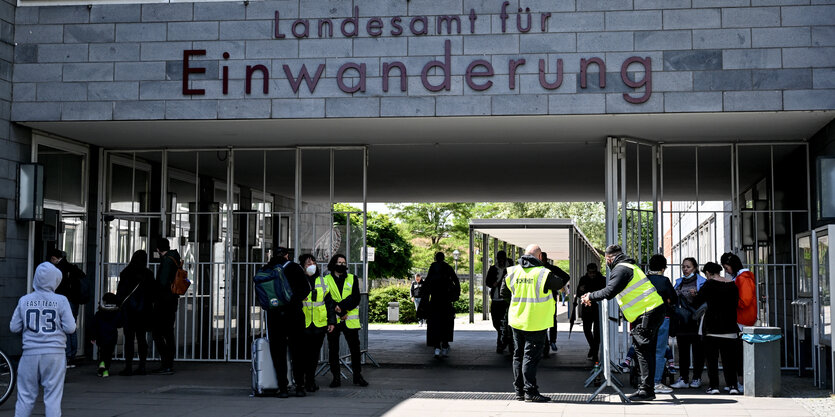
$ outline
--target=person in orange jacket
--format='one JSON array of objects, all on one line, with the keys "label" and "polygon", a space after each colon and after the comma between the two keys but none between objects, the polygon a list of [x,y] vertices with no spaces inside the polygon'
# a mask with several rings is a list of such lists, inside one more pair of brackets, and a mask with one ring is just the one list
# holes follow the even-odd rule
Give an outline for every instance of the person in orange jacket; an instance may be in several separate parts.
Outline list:
[{"label": "person in orange jacket", "polygon": [[[756,324],[758,311],[756,293],[757,292],[755,276],[750,270],[744,267],[739,257],[735,253],[727,252],[721,256],[720,261],[726,273],[732,277],[738,289],[737,319],[737,323],[741,331],[744,326],[752,326]],[[741,382],[743,360],[742,345],[741,339],[737,340],[737,374]],[[743,393],[743,386],[739,381],[737,389]]]}]

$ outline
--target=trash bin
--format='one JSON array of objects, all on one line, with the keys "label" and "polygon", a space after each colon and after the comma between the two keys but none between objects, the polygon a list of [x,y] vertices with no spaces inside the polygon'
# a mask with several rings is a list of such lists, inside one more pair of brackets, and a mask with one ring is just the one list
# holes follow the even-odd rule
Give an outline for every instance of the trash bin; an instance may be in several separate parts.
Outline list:
[{"label": "trash bin", "polygon": [[399,320],[399,302],[390,302],[388,306],[388,312],[387,316],[388,322],[398,322]]},{"label": "trash bin", "polygon": [[743,348],[744,392],[745,396],[764,397],[779,396],[781,388],[780,383],[781,376],[780,363],[780,351],[781,327],[751,327],[745,326],[743,330]]}]

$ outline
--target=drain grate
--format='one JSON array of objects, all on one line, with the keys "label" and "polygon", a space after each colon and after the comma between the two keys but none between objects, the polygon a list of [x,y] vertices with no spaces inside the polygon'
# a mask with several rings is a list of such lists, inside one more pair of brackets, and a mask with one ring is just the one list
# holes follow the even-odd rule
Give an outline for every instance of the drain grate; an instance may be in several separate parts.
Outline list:
[{"label": "drain grate", "polygon": [[[432,399],[472,400],[489,400],[510,401],[515,399],[515,395],[511,393],[485,392],[464,392],[442,391],[421,391],[414,394],[411,398]],[[559,393],[547,393],[542,394],[551,397],[553,402],[576,403],[586,403],[591,395],[587,394]],[[605,403],[609,401],[608,395],[599,395],[591,402],[598,403]]]}]

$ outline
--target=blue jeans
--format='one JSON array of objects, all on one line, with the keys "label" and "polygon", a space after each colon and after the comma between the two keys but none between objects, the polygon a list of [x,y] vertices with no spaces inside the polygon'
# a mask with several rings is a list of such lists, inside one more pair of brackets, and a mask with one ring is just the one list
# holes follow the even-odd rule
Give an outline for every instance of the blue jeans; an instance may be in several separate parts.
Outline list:
[{"label": "blue jeans", "polygon": [[[77,356],[78,346],[77,329],[77,331],[67,335],[66,347],[65,351],[67,360],[73,360]],[[74,303],[70,303],[71,311],[77,323],[79,309],[79,305]]]},{"label": "blue jeans", "polygon": [[665,355],[668,343],[669,329],[670,321],[669,317],[665,317],[664,321],[658,331],[658,337],[656,349],[656,363],[654,381],[656,384],[661,382],[662,377],[666,363],[666,357]]}]

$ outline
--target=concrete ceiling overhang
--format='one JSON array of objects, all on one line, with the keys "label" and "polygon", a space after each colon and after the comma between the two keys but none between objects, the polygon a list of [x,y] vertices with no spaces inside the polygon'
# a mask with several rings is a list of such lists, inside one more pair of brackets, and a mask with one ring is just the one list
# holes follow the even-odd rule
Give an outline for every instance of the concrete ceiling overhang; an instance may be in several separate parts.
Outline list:
[{"label": "concrete ceiling overhang", "polygon": [[368,181],[368,202],[471,201],[602,201],[604,197],[604,151],[606,136],[626,136],[666,143],[763,142],[779,141],[801,143],[835,118],[835,111],[792,112],[511,116],[403,118],[325,119],[189,120],[24,122],[26,126],[48,133],[111,149],[210,148],[233,146],[246,148],[333,145],[366,145],[369,150]]},{"label": "concrete ceiling overhang", "polygon": [[[501,241],[523,248],[531,244],[538,244],[543,252],[548,253],[549,259],[560,260],[569,259],[570,253],[572,230],[576,231],[587,243],[590,248],[592,246],[571,219],[541,219],[525,218],[523,219],[472,219],[469,224],[472,232],[488,235]],[[508,254],[509,258],[515,258],[515,254]]]}]

